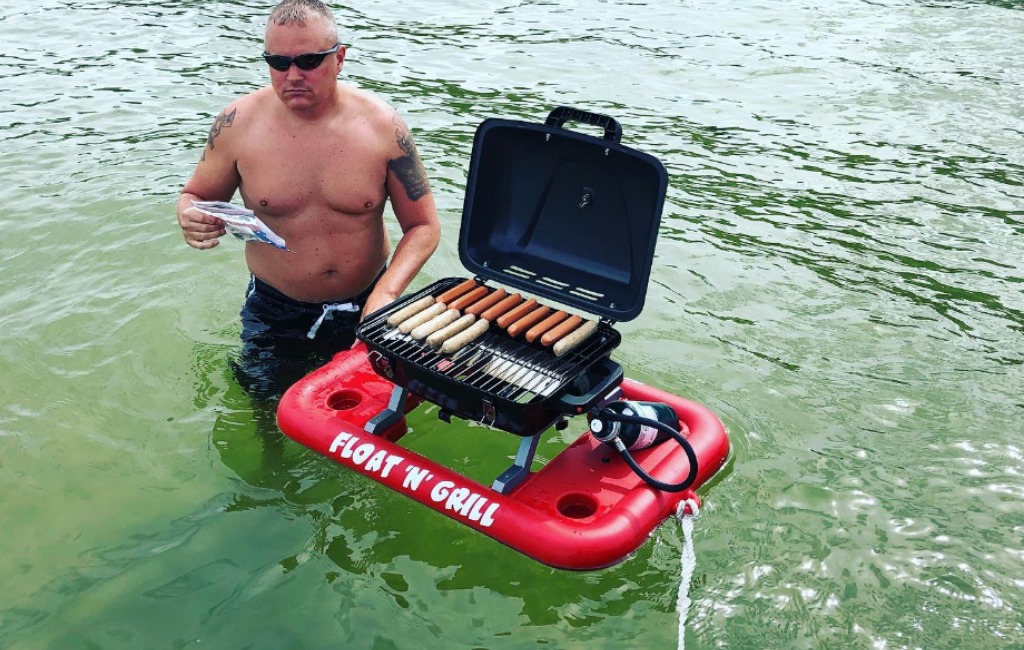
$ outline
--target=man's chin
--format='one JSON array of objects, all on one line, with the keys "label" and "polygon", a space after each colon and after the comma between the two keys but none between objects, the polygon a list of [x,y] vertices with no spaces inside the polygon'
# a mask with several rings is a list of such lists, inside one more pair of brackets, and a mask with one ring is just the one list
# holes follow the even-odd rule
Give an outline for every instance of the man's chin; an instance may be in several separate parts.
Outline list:
[{"label": "man's chin", "polygon": [[305,90],[287,90],[280,93],[280,97],[284,102],[289,103],[295,102],[306,103],[311,102],[313,98],[313,94],[309,91]]}]

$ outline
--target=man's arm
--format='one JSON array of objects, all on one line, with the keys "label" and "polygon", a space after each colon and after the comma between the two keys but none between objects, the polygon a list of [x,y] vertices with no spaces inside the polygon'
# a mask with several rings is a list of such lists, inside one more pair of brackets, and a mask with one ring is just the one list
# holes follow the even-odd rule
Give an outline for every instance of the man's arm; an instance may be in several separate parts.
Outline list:
[{"label": "man's arm", "polygon": [[387,270],[368,299],[363,314],[368,314],[387,305],[402,294],[436,248],[440,238],[440,224],[427,175],[410,132],[404,121],[396,114],[393,119],[394,131],[394,150],[387,166],[386,187],[394,213],[401,227],[403,234],[395,249]]},{"label": "man's arm", "polygon": [[177,204],[177,219],[187,244],[198,249],[209,249],[219,244],[219,237],[225,234],[224,222],[217,218],[200,212],[192,206],[192,200],[220,200],[227,201],[231,199],[240,182],[235,159],[231,152],[231,129],[238,115],[238,106],[233,104],[224,110],[216,119],[210,130],[204,152],[191,177],[180,194]]}]

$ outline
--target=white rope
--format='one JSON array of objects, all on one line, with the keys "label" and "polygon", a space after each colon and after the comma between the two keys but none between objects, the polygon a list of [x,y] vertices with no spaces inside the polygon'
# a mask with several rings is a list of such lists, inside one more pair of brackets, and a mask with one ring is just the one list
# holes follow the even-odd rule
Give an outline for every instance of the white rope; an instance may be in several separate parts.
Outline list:
[{"label": "white rope", "polygon": [[359,312],[359,306],[351,302],[343,303],[323,304],[323,312],[311,328],[307,334],[308,339],[314,339],[318,330],[325,319],[330,319],[335,311],[351,312]]},{"label": "white rope", "polygon": [[[696,558],[693,543],[693,523],[699,516],[699,507],[695,499],[688,499],[679,503],[676,510],[676,516],[680,522],[684,538],[684,546],[681,558],[681,582],[677,602],[677,611],[679,615],[678,636],[678,650],[684,650],[685,644],[685,628],[689,607],[691,603],[688,593],[690,584],[696,564]],[[685,512],[689,507],[689,513]]]}]

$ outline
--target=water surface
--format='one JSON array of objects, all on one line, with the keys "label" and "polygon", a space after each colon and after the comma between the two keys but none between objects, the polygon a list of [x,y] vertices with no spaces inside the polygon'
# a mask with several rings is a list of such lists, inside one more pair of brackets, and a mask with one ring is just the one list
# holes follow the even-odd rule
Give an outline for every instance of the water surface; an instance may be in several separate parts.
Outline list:
[{"label": "water surface", "polygon": [[[1024,7],[1018,2],[837,2],[821,8],[797,2],[440,2],[355,2],[337,11],[351,53],[342,76],[383,96],[407,116],[433,182],[446,236],[414,287],[463,272],[456,243],[473,131],[488,116],[541,121],[555,105],[569,105],[609,114],[623,123],[623,143],[661,158],[671,178],[646,306],[638,320],[618,325],[624,341],[614,355],[631,377],[709,405],[725,422],[735,451],[731,464],[708,489],[695,532],[697,564],[685,641],[688,648],[1003,648],[1024,646],[1024,449],[1022,442],[1024,163]],[[545,567],[281,438],[267,410],[253,409],[228,373],[246,275],[239,244],[200,253],[185,246],[172,216],[177,193],[198,158],[213,118],[228,101],[265,83],[267,70],[258,60],[267,5],[232,2],[0,2],[0,162],[5,236],[0,243],[0,490],[0,578],[0,646],[16,648],[569,648],[676,647],[682,533],[669,521],[631,559],[602,572],[571,573]],[[410,444],[482,475],[515,452],[512,436],[439,422],[433,409],[413,416]],[[581,429],[577,424],[543,441],[539,456],[551,458]]]}]

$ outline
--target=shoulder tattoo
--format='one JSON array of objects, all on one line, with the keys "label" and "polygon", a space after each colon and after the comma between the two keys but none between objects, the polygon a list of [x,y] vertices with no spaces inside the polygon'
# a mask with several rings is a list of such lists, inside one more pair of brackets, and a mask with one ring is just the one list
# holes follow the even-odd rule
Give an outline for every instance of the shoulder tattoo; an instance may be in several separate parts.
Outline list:
[{"label": "shoulder tattoo", "polygon": [[[210,129],[207,142],[207,146],[211,150],[215,148],[214,141],[224,128],[232,125],[237,112],[237,107],[229,113],[225,110],[218,115]],[[201,159],[205,161],[206,151],[205,148]]]},{"label": "shoulder tattoo", "polygon": [[410,133],[400,127],[396,132],[397,143],[405,155],[389,160],[388,166],[395,174],[402,184],[410,200],[415,201],[430,193],[429,181],[426,177],[425,171]]}]

